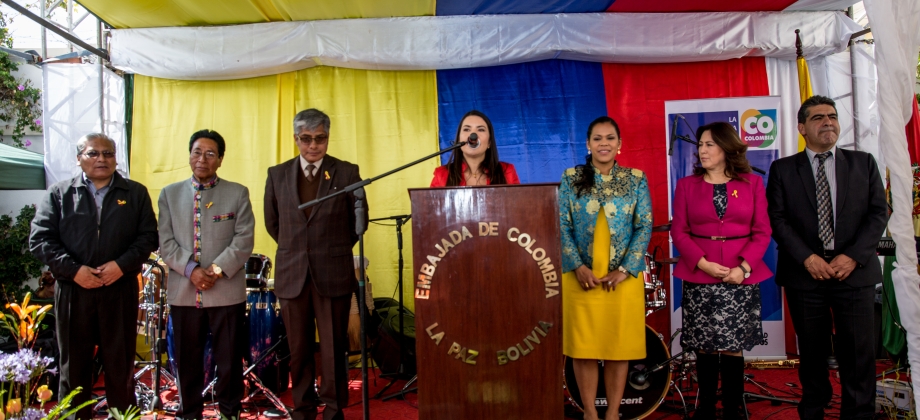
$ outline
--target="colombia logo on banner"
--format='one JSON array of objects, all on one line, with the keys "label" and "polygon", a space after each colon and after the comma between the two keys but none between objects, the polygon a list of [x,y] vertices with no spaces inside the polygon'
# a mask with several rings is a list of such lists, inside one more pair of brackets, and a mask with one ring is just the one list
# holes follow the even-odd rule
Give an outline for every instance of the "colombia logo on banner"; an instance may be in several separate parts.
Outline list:
[{"label": "colombia logo on banner", "polygon": [[743,112],[741,116],[741,129],[742,140],[746,142],[750,147],[762,148],[766,148],[772,144],[776,139],[777,134],[776,119],[776,109],[770,109],[764,110],[750,109]]}]

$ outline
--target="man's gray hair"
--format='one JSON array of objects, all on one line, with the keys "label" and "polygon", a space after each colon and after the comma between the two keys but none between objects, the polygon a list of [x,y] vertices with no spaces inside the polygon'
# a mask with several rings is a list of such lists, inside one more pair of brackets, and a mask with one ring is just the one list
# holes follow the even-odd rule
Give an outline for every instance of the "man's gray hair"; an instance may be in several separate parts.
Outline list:
[{"label": "man's gray hair", "polygon": [[105,140],[109,142],[114,152],[116,149],[116,145],[115,141],[106,135],[102,133],[90,133],[83,136],[78,140],[76,144],[77,156],[79,156],[83,153],[87,146],[88,142],[96,140]]},{"label": "man's gray hair", "polygon": [[293,125],[295,137],[299,133],[301,129],[314,130],[321,125],[322,125],[327,133],[330,131],[330,117],[321,111],[313,108],[305,110],[301,111],[294,117]]}]

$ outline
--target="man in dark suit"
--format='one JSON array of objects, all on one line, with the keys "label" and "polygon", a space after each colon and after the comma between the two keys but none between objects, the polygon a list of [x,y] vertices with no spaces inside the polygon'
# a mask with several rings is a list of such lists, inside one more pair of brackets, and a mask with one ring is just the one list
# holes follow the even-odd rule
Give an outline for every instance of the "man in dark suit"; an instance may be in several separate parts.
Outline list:
[{"label": "man in dark suit", "polygon": [[[138,273],[158,244],[157,222],[148,191],[144,185],[122,177],[117,171],[115,142],[103,133],[90,133],[77,141],[75,158],[83,172],[73,178],[56,183],[49,188],[38,208],[31,226],[30,248],[34,256],[47,265],[56,278],[55,293],[56,329],[60,354],[61,377],[58,396],[62,398],[78,388],[83,389],[73,398],[71,408],[91,399],[93,387],[93,358],[99,355],[105,375],[105,394],[109,408],[116,408],[123,412],[131,406],[136,406],[134,371],[137,325]],[[74,414],[70,418],[92,419],[93,413],[91,404]]]},{"label": "man in dark suit", "polygon": [[267,231],[277,241],[275,292],[279,299],[291,351],[290,363],[294,409],[293,420],[314,419],[317,413],[316,395],[313,390],[315,377],[314,355],[315,339],[314,318],[319,332],[322,367],[322,376],[319,398],[325,405],[324,420],[344,419],[342,411],[348,400],[346,354],[348,350],[347,327],[352,293],[357,289],[352,250],[357,239],[354,195],[344,194],[311,208],[298,210],[298,205],[333,193],[361,180],[358,166],[327,155],[330,121],[327,115],[317,109],[308,109],[297,114],[294,119],[294,140],[300,151],[300,156],[268,169],[264,205]]},{"label": "man in dark suit", "polygon": [[873,417],[875,394],[875,364],[873,324],[874,285],[882,281],[882,273],[876,253],[877,244],[887,224],[887,210],[883,185],[875,159],[867,153],[836,148],[839,128],[834,100],[814,95],[803,103],[798,113],[798,130],[806,140],[806,151],[775,161],[771,166],[767,188],[769,211],[774,238],[779,248],[776,280],[785,290],[792,319],[798,338],[801,361],[799,373],[803,394],[798,410],[801,419],[824,419],[824,409],[832,398],[827,359],[830,355],[832,339],[839,366],[841,389],[841,419],[868,419]]}]

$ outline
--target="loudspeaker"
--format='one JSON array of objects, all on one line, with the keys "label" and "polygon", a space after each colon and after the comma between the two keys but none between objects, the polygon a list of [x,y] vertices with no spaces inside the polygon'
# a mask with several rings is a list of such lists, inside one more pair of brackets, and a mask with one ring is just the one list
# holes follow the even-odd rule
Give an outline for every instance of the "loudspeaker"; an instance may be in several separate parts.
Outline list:
[{"label": "loudspeaker", "polygon": [[387,298],[376,298],[375,303],[375,321],[379,321],[378,337],[371,355],[383,374],[391,375],[395,374],[411,376],[416,373],[415,332],[415,318],[413,313],[407,309],[404,310],[403,319],[403,335],[399,334],[399,306],[395,300]]}]

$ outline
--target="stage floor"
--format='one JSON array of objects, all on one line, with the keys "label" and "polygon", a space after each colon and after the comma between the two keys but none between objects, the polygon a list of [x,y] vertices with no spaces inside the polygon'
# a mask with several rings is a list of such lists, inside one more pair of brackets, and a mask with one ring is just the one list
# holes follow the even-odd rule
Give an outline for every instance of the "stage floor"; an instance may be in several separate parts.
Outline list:
[{"label": "stage floor", "polygon": [[[763,369],[747,368],[744,373],[752,376],[751,379],[766,389],[777,398],[795,400],[799,400],[800,390],[797,368],[771,368]],[[418,419],[417,395],[409,392],[404,399],[396,398],[385,401],[378,399],[371,399],[369,407],[372,419],[402,419],[413,420]],[[786,420],[798,418],[795,408],[792,404],[758,400],[749,400],[747,406],[752,420]],[[351,376],[349,405],[344,411],[346,420],[357,420],[362,419],[360,368],[349,371]],[[658,405],[655,411],[646,418],[650,420],[679,419],[683,418],[683,408],[675,393],[671,392],[662,404]],[[244,404],[244,419],[267,418],[263,413],[273,407],[265,398],[255,397],[255,403]],[[373,396],[387,385],[390,380],[379,376],[379,372],[375,369],[369,373],[369,394]],[[839,381],[836,377],[836,371],[832,371],[832,382],[835,394],[830,407],[827,412],[830,419],[839,418]],[[695,384],[682,384],[682,392],[691,410],[695,396]],[[566,419],[581,419],[581,413],[566,400],[558,403],[566,405]],[[752,382],[748,382],[745,386],[746,393],[766,395],[764,391]],[[877,369],[879,373],[892,369],[894,365],[885,359],[877,362]],[[398,380],[384,394],[388,395],[401,389],[406,380]],[[290,407],[291,395],[289,390],[279,394],[280,399]],[[893,373],[885,377],[909,382],[909,378],[904,374]],[[165,391],[164,401],[178,401],[173,391]],[[880,412],[876,419],[897,418]],[[96,388],[96,393],[103,393],[101,379]],[[160,414],[156,418],[173,418],[167,414]],[[143,419],[153,419],[154,415],[144,415]],[[215,414],[207,410],[206,416]],[[95,418],[106,418],[101,414]]]}]

